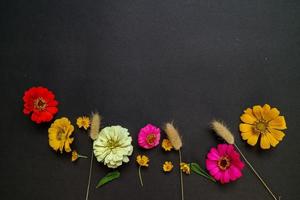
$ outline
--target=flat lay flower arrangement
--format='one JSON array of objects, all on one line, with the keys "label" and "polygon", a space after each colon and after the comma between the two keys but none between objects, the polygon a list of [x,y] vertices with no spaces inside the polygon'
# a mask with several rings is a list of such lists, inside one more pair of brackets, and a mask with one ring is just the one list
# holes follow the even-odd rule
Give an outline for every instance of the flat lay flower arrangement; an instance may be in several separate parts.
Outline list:
[{"label": "flat lay flower arrangement", "polygon": [[[92,174],[93,158],[112,170],[97,182],[98,184],[91,187],[98,188],[120,177],[121,173],[117,168],[135,159],[137,166],[137,178],[141,187],[145,187],[149,184],[143,180],[143,169],[151,166],[151,159],[146,152],[154,148],[160,148],[167,153],[173,151],[178,152],[178,161],[170,160],[165,160],[161,162],[161,171],[157,173],[171,173],[175,170],[179,170],[180,191],[181,199],[184,200],[184,176],[195,174],[203,177],[213,184],[227,184],[231,182],[236,181],[243,176],[243,169],[248,166],[274,200],[280,200],[280,196],[274,194],[266,182],[247,159],[245,155],[236,144],[236,137],[222,121],[214,120],[210,123],[212,129],[224,142],[211,148],[207,154],[206,158],[202,158],[206,163],[205,167],[196,162],[186,162],[182,154],[183,142],[179,131],[172,122],[167,122],[161,127],[149,123],[140,129],[137,139],[132,137],[129,130],[121,125],[101,126],[102,118],[98,113],[93,113],[89,116],[78,116],[75,127],[67,117],[55,118],[55,115],[58,111],[58,103],[53,92],[46,88],[40,86],[31,88],[25,91],[23,98],[24,104],[23,113],[29,116],[34,123],[39,124],[46,122],[52,122],[48,129],[48,139],[50,148],[55,151],[61,154],[65,153],[70,154],[70,160],[75,163],[79,158],[90,159],[90,163],[86,193],[86,200],[89,198],[90,185]],[[245,109],[240,117],[241,122],[239,125],[241,139],[246,141],[251,146],[258,144],[263,150],[275,147],[282,141],[285,135],[283,131],[287,128],[284,116],[281,116],[278,109],[267,104],[262,105],[255,105],[251,108]],[[74,131],[78,128],[86,131],[94,144],[89,156],[81,154],[72,148],[72,144],[76,137]],[[131,158],[134,150],[132,143],[136,139],[138,144],[138,148],[146,149],[143,154],[138,154],[135,158]]]}]

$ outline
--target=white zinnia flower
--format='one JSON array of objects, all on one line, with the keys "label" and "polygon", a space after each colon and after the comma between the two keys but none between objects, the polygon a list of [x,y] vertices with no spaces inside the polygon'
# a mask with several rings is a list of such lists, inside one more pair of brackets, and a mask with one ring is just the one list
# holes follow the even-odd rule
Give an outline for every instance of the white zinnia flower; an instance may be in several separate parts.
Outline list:
[{"label": "white zinnia flower", "polygon": [[98,162],[102,162],[110,168],[116,168],[122,165],[123,162],[127,163],[129,160],[128,156],[129,156],[133,153],[132,139],[127,129],[118,125],[116,126],[112,126],[103,128],[100,132],[96,140],[94,140],[93,146],[94,154],[97,159]]}]

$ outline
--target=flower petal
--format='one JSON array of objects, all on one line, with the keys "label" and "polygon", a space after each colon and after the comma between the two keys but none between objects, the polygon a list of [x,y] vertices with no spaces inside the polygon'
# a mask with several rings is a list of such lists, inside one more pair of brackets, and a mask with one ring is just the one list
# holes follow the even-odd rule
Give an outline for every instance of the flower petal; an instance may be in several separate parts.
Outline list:
[{"label": "flower petal", "polygon": [[214,148],[210,149],[212,150],[207,154],[207,157],[211,160],[219,160],[220,157],[216,149]]},{"label": "flower petal", "polygon": [[270,133],[276,140],[281,141],[285,135],[283,132],[275,129],[268,128],[268,130]]},{"label": "flower petal", "polygon": [[261,137],[260,141],[260,145],[262,149],[269,149],[270,147],[270,142],[266,134],[262,134]]},{"label": "flower petal", "polygon": [[227,169],[226,172],[225,170],[222,178],[221,176],[221,182],[222,184],[227,183],[230,181],[230,177],[229,172]]},{"label": "flower petal", "polygon": [[248,124],[241,123],[239,126],[240,131],[243,132],[248,132],[253,130],[253,126]]},{"label": "flower petal", "polygon": [[248,138],[247,143],[253,146],[256,145],[257,142],[259,137],[259,134],[256,134],[252,132],[250,132],[251,134],[252,135]]},{"label": "flower petal", "polygon": [[211,175],[213,176],[219,173],[220,173],[220,169],[216,166],[216,167],[211,169],[210,172]]},{"label": "flower petal", "polygon": [[232,165],[229,169],[228,172],[229,170],[230,179],[233,180],[233,181],[242,176],[242,174],[240,170],[236,167]]},{"label": "flower petal", "polygon": [[279,130],[283,130],[287,128],[286,125],[285,118],[282,116],[278,116],[278,117],[270,121],[268,125],[269,125],[270,128],[279,129]]},{"label": "flower petal", "polygon": [[256,118],[253,113],[253,110],[250,108],[246,108],[248,109],[244,110],[244,113],[249,114],[251,117]]},{"label": "flower petal", "polygon": [[228,145],[227,144],[219,144],[217,147],[217,149],[219,153],[220,157],[221,156],[223,155],[227,153],[226,152]]},{"label": "flower petal", "polygon": [[267,136],[269,141],[271,145],[271,146],[276,147],[276,145],[280,142],[274,138],[270,133],[266,133],[266,137]]},{"label": "flower petal", "polygon": [[253,112],[257,119],[262,119],[262,107],[260,105],[256,105],[254,106],[253,107]]},{"label": "flower petal", "polygon": [[55,107],[47,107],[46,110],[47,111],[52,114],[54,114],[58,112],[58,109]]},{"label": "flower petal", "polygon": [[206,167],[209,171],[214,169],[217,165],[216,161],[211,161],[213,160],[206,159]]},{"label": "flower petal", "polygon": [[263,112],[262,113],[263,117],[266,121],[270,121],[270,120],[274,119],[279,116],[280,113],[278,109],[277,108],[273,108],[271,109],[265,105],[263,108]]},{"label": "flower petal", "polygon": [[250,115],[245,113],[246,114],[244,114],[240,117],[241,121],[245,122],[243,123],[254,124],[257,120],[257,119]]}]

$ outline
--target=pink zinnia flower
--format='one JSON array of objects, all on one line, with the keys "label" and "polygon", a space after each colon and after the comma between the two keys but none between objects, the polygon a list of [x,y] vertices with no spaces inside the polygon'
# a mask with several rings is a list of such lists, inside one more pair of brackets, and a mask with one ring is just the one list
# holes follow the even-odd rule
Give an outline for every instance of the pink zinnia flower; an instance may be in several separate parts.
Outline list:
[{"label": "pink zinnia flower", "polygon": [[150,149],[158,145],[160,140],[160,129],[150,124],[148,124],[140,130],[138,137],[138,142],[139,146],[146,149]]},{"label": "pink zinnia flower", "polygon": [[206,167],[211,175],[217,180],[218,180],[223,184],[232,181],[236,180],[242,176],[241,170],[243,169],[244,165],[244,164],[240,159],[240,155],[234,149],[233,145],[223,144],[218,144],[217,149],[215,148],[211,148],[209,153],[207,155],[206,163]]}]

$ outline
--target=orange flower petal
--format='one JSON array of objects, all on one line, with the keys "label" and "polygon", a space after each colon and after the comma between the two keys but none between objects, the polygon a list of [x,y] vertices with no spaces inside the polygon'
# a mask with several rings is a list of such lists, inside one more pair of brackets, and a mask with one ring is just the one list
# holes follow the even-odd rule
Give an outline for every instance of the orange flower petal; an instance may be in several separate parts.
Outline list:
[{"label": "orange flower petal", "polygon": [[283,132],[275,129],[268,128],[268,130],[276,140],[281,141],[285,135]]},{"label": "orange flower petal", "polygon": [[247,143],[253,146],[256,144],[259,137],[259,134],[256,133],[251,130],[252,131],[242,132],[241,135],[243,140],[247,140]]},{"label": "orange flower petal", "polygon": [[271,145],[271,146],[276,147],[279,142],[279,141],[274,138],[270,133],[266,133],[266,135]]},{"label": "orange flower petal", "polygon": [[245,113],[246,114],[244,114],[239,118],[245,123],[250,124],[254,124],[257,120],[257,119],[250,115]]},{"label": "orange flower petal", "polygon": [[260,145],[262,149],[269,149],[270,147],[270,142],[266,134],[262,134],[261,137],[260,141]]},{"label": "orange flower petal", "polygon": [[249,114],[251,117],[256,118],[253,113],[252,109],[250,108],[246,108],[248,109],[244,110],[244,113]]},{"label": "orange flower petal", "polygon": [[285,118],[282,116],[278,116],[278,117],[270,121],[268,125],[269,125],[270,128],[276,129],[283,130],[287,128],[286,125]]},{"label": "orange flower petal", "polygon": [[253,130],[253,126],[248,124],[241,123],[239,126],[240,131],[243,132],[248,132]]},{"label": "orange flower petal", "polygon": [[267,121],[273,120],[274,119],[278,117],[280,113],[278,109],[277,108],[273,108],[268,110],[267,109],[263,109],[263,118]]},{"label": "orange flower petal", "polygon": [[254,105],[256,106],[253,106],[253,112],[256,118],[258,119],[262,119],[262,107],[258,105]]},{"label": "orange flower petal", "polygon": [[252,134],[251,135],[248,139],[247,142],[248,144],[253,146],[256,145],[257,141],[258,141],[259,135],[252,132],[248,132]]}]

